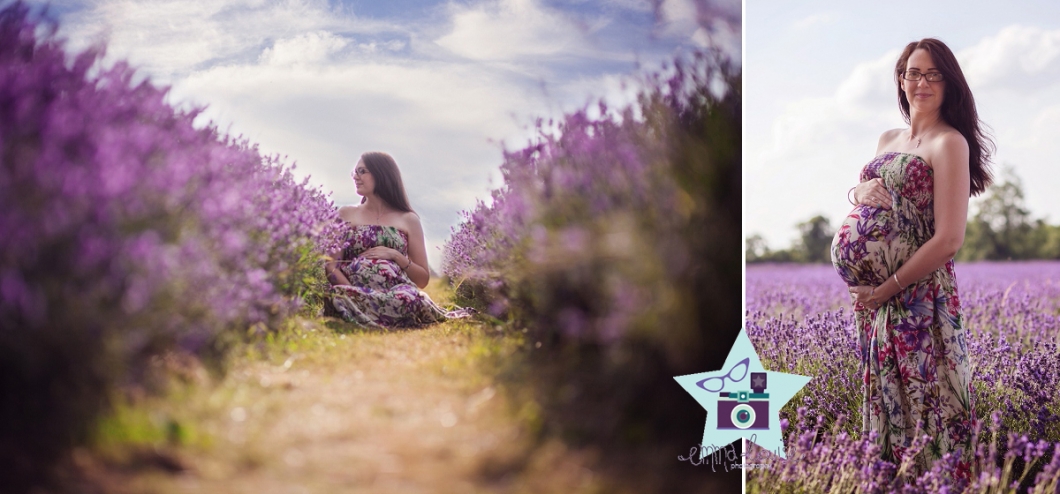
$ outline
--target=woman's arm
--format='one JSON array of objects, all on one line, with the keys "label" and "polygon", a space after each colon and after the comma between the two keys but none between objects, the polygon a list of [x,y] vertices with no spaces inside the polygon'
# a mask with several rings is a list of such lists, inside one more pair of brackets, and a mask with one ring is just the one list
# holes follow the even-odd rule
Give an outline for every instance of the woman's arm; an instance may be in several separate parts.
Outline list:
[{"label": "woman's arm", "polygon": [[341,252],[342,251],[330,254],[331,259],[325,263],[325,274],[331,285],[351,285],[349,281],[339,268],[339,264],[338,260],[341,260]]},{"label": "woman's arm", "polygon": [[[327,278],[332,286],[341,285],[349,285],[351,284],[339,267],[342,259],[343,249],[329,254],[330,259],[325,264],[325,274]],[[349,223],[354,210],[353,206],[346,206],[338,207],[337,214],[340,219]]]},{"label": "woman's arm", "polygon": [[421,289],[427,286],[430,278],[423,232],[419,217],[414,213],[406,213],[406,223],[409,235],[408,257],[399,255],[395,261],[404,269],[411,280]]},{"label": "woman's arm", "polygon": [[898,286],[893,276],[875,289],[874,299],[881,302],[890,299],[903,288],[941,267],[953,258],[963,243],[967,218],[970,186],[969,152],[966,140],[958,132],[949,132],[942,137],[940,152],[935,155],[932,163],[934,183],[934,207],[935,230],[933,237],[923,244],[895,274],[903,286]]}]

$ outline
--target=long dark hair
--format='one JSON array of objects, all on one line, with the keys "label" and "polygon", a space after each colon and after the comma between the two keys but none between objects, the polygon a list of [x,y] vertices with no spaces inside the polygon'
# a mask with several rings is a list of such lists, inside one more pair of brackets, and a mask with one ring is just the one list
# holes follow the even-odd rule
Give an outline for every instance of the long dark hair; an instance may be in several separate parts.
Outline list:
[{"label": "long dark hair", "polygon": [[978,116],[973,96],[960,67],[953,53],[942,41],[932,38],[926,38],[908,44],[897,61],[895,74],[900,109],[906,123],[910,124],[910,104],[901,86],[901,80],[909,58],[916,49],[925,49],[931,56],[937,68],[943,75],[946,84],[940,114],[945,122],[960,132],[965,138],[969,146],[970,195],[979,195],[992,183],[992,177],[989,167],[991,157],[995,151],[994,143],[988,134],[983,130],[984,125]]},{"label": "long dark hair", "polygon": [[[405,212],[413,212],[405,191],[399,169],[393,157],[386,153],[380,152],[367,152],[361,155],[361,160],[371,174],[374,181],[374,194],[395,210]],[[361,204],[365,202],[366,198],[362,198]]]}]

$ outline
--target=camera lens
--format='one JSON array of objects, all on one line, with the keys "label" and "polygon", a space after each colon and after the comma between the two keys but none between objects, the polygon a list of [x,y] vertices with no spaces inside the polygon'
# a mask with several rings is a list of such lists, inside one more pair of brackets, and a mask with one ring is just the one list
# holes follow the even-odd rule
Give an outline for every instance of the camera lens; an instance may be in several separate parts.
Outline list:
[{"label": "camera lens", "polygon": [[732,422],[735,427],[739,429],[747,429],[754,425],[755,421],[755,412],[753,408],[747,404],[739,404],[732,409],[731,416]]}]

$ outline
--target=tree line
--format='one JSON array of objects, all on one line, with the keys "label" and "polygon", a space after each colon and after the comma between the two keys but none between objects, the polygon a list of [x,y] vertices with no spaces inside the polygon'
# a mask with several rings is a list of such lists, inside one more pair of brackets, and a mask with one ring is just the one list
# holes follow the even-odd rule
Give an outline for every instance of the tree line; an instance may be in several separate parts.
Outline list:
[{"label": "tree line", "polygon": [[[1022,181],[1009,167],[1002,172],[1002,180],[990,186],[982,198],[978,201],[975,214],[970,216],[967,223],[964,243],[955,258],[959,261],[1004,260],[1060,259],[1060,225],[1052,225],[1042,218],[1033,219],[1030,212],[1026,207]],[[746,240],[746,259],[748,263],[771,262],[830,263],[830,247],[835,231],[829,219],[822,215],[817,215],[796,225],[800,236],[788,249],[772,250],[760,234],[752,234]]]}]

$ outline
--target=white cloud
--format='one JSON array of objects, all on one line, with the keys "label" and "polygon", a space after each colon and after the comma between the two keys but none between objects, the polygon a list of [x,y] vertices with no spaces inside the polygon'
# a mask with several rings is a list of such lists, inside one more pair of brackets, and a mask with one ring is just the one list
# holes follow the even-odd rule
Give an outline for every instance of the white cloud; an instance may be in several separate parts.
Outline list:
[{"label": "white cloud", "polygon": [[316,31],[352,33],[377,33],[396,29],[392,24],[358,18],[331,8],[325,0],[105,0],[93,4],[72,17],[64,24],[76,50],[101,37],[107,40],[109,59],[126,58],[161,82],[168,83],[196,69],[220,63],[242,63],[257,60],[262,50],[278,39],[293,39]]},{"label": "white cloud", "polygon": [[848,111],[848,117],[853,118],[861,117],[868,113],[875,113],[882,110],[896,107],[897,95],[897,88],[894,78],[895,63],[900,54],[900,50],[893,50],[874,60],[856,65],[849,76],[841,82],[835,93],[835,98],[842,108]]},{"label": "white cloud", "polygon": [[378,42],[374,41],[367,43],[361,43],[357,45],[359,50],[364,53],[373,54],[385,50],[385,51],[396,52],[403,50],[407,46],[406,42],[399,40],[389,40],[391,41]]},{"label": "white cloud", "polygon": [[293,38],[277,40],[272,47],[266,48],[259,58],[262,63],[270,65],[288,65],[298,63],[318,63],[327,61],[329,57],[349,44],[349,40],[343,38],[326,31],[317,31],[297,36]]},{"label": "white cloud", "polygon": [[719,47],[729,58],[738,61],[740,60],[742,43],[740,26],[731,24],[723,19],[718,18],[711,21],[709,29],[702,27],[697,28],[689,38],[691,43],[701,48],[705,48],[711,46]]},{"label": "white cloud", "polygon": [[742,36],[741,31],[741,2],[732,0],[664,0],[660,3],[658,11],[660,19],[657,28],[657,35],[681,40],[690,45],[702,48],[713,46],[720,48],[730,58],[737,61],[741,59]]},{"label": "white cloud", "polygon": [[697,19],[697,12],[695,3],[691,0],[663,0],[658,9],[661,20],[659,35],[690,39],[696,35],[697,31],[701,29]]},{"label": "white cloud", "polygon": [[981,88],[1006,88],[1017,91],[1029,88],[1055,84],[1060,76],[1060,31],[1050,31],[1035,27],[1017,26],[1010,26],[1003,29],[995,35],[983,38],[980,42],[958,54],[962,67],[969,82]]},{"label": "white cloud", "polygon": [[759,166],[774,166],[778,162],[797,158],[819,156],[821,152],[873,132],[878,134],[887,128],[902,123],[897,119],[896,88],[891,74],[899,52],[893,51],[873,60],[857,64],[831,96],[818,98],[804,98],[790,101],[785,110],[774,121],[771,140],[758,156]]},{"label": "white cloud", "polygon": [[524,57],[558,56],[586,52],[588,46],[582,34],[582,29],[561,13],[551,11],[534,0],[499,0],[468,7],[453,4],[452,31],[436,40],[437,44],[460,56],[475,60],[508,60]]}]

